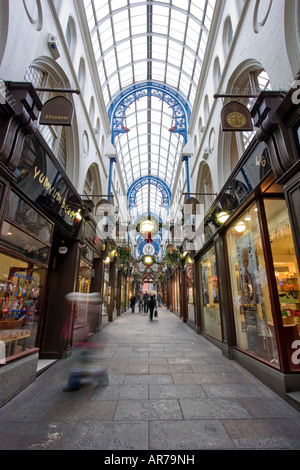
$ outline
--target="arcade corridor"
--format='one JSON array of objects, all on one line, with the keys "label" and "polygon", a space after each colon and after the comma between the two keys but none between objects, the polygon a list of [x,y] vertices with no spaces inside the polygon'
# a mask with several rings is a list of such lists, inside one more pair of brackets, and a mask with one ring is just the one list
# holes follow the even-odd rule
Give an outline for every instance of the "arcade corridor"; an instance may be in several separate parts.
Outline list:
[{"label": "arcade corridor", "polygon": [[[0,449],[93,449],[299,449],[300,360],[300,1],[294,0],[0,0]],[[77,391],[65,392],[69,366],[76,366],[84,360],[89,371],[98,374],[100,382],[83,384]],[[141,303],[147,306],[155,295],[160,316],[152,321],[136,311]],[[82,369],[73,371],[69,385],[76,388]],[[89,350],[76,347],[88,339]],[[40,374],[41,363],[51,365]]]},{"label": "arcade corridor", "polygon": [[109,385],[97,385],[90,380],[83,384],[78,391],[64,392],[71,358],[58,360],[54,365],[40,375],[34,383],[1,409],[0,432],[0,449],[15,450],[106,450],[105,455],[110,456],[110,451],[119,450],[118,457],[125,451],[146,459],[151,453],[133,454],[138,450],[163,450],[165,455],[174,450],[188,451],[190,457],[198,450],[256,450],[300,450],[300,420],[299,413],[234,361],[224,358],[220,350],[180,321],[177,316],[162,307],[156,320],[150,322],[148,316],[128,311],[91,339],[99,366],[107,367]]}]

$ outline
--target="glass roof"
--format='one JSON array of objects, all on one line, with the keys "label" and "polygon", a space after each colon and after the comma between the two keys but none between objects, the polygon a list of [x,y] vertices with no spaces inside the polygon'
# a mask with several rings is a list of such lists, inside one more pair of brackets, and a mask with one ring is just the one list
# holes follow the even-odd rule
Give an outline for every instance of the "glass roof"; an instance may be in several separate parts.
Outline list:
[{"label": "glass roof", "polygon": [[[214,8],[216,0],[84,0],[85,10],[104,98],[107,109],[120,93],[131,86],[150,81],[161,83],[178,92],[192,110],[195,98]],[[172,189],[182,148],[185,142],[181,135],[170,131],[174,126],[175,122],[172,108],[165,102],[153,96],[146,96],[131,104],[126,113],[123,124],[130,132],[118,134],[114,140],[126,190],[139,178],[150,175],[160,178]],[[148,211],[161,215],[162,196],[154,184],[142,187],[136,198],[136,204],[132,212],[134,218]]]}]

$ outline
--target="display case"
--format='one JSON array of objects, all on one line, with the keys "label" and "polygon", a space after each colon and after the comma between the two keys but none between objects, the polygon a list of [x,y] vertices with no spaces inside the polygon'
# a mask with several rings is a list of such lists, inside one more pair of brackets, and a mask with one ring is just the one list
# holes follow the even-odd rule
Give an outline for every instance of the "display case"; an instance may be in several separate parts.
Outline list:
[{"label": "display case", "polygon": [[274,263],[275,267],[275,273],[280,304],[282,317],[283,325],[296,325],[300,327],[300,301],[299,280],[293,263],[288,263],[284,265],[279,266]]},{"label": "display case", "polygon": [[0,360],[4,361],[9,357],[35,347],[37,330],[41,313],[41,300],[45,279],[46,269],[24,261],[18,260],[14,258],[0,253],[0,356]]}]

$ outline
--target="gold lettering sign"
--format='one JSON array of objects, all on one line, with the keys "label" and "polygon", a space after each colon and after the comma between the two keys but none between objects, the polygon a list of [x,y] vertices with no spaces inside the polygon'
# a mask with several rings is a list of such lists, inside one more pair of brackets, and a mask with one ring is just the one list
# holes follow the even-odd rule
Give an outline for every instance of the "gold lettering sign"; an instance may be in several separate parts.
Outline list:
[{"label": "gold lettering sign", "polygon": [[249,110],[245,106],[238,102],[232,101],[224,106],[221,112],[221,116],[222,128],[223,131],[252,131],[253,127]]},{"label": "gold lettering sign", "polygon": [[48,193],[52,198],[58,205],[59,209],[64,211],[67,215],[68,214],[71,220],[75,219],[77,214],[73,208],[67,204],[66,198],[62,196],[58,189],[53,186],[45,174],[36,166],[34,166],[33,180],[38,181],[40,184]]},{"label": "gold lettering sign", "polygon": [[73,106],[71,102],[66,98],[62,96],[58,96],[48,100],[43,106],[41,114],[40,121],[39,121],[41,125],[52,125],[71,126],[73,114]]}]

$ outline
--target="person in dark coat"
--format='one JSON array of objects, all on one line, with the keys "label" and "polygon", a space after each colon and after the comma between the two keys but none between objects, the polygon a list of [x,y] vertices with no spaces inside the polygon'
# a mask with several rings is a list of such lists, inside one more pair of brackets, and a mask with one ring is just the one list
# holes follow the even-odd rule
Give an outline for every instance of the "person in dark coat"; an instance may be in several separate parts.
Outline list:
[{"label": "person in dark coat", "polygon": [[147,292],[143,294],[145,295],[143,297],[144,309],[144,313],[147,313],[148,311],[148,306],[149,296]]},{"label": "person in dark coat", "polygon": [[132,313],[134,313],[136,301],[136,297],[133,295],[130,300],[130,304],[132,311]]},{"label": "person in dark coat", "polygon": [[149,317],[152,322],[153,319],[153,314],[154,310],[156,307],[156,300],[153,294],[152,295],[151,293],[150,298],[148,302],[149,316]]}]

